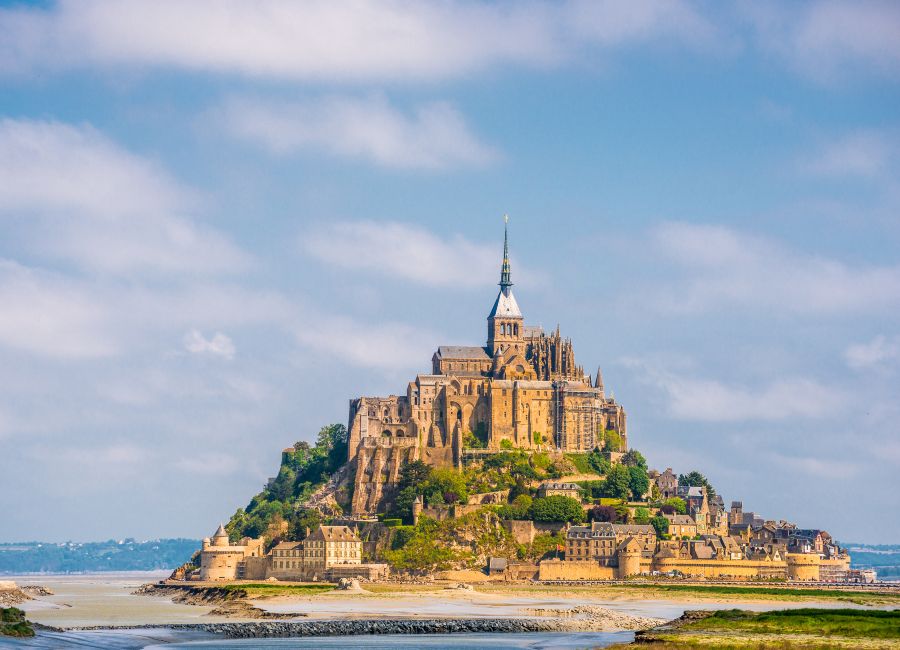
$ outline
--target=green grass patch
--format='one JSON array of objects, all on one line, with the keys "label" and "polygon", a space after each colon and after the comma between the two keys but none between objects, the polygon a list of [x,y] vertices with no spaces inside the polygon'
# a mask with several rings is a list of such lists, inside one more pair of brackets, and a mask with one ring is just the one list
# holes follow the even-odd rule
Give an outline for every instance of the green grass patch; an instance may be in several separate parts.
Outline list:
[{"label": "green grass patch", "polygon": [[846,600],[851,598],[883,600],[887,599],[900,600],[900,595],[889,593],[884,593],[815,588],[798,588],[765,586],[703,585],[683,585],[635,582],[630,584],[616,585],[625,588],[641,588],[666,592],[679,592],[730,595],[769,596],[782,596]]},{"label": "green grass patch", "polygon": [[24,611],[14,607],[4,608],[0,606],[0,636],[19,637],[32,637],[35,633],[30,623],[26,620]]},{"label": "green grass patch", "polygon": [[736,609],[719,611],[710,617],[686,624],[682,629],[693,630],[738,631],[756,634],[806,634],[817,636],[880,639],[900,639],[900,611],[805,608],[792,610],[761,612],[752,612]]},{"label": "green grass patch", "polygon": [[594,474],[595,470],[590,465],[588,461],[588,454],[584,453],[567,453],[563,455],[569,460],[570,460],[580,474]]}]

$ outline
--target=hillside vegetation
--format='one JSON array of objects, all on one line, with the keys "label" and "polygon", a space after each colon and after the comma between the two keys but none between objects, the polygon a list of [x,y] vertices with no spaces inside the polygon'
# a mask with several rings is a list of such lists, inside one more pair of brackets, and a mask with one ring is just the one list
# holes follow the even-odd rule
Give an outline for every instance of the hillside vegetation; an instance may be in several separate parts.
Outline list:
[{"label": "hillside vegetation", "polygon": [[[237,540],[244,536],[253,537],[265,536],[268,543],[272,544],[283,538],[299,540],[305,538],[306,528],[313,529],[324,520],[318,510],[302,507],[316,489],[326,484],[332,475],[345,463],[347,456],[347,429],[339,423],[323,427],[319,432],[315,446],[305,442],[297,442],[291,449],[283,451],[280,468],[274,480],[259,493],[253,497],[245,508],[239,508],[231,518],[226,527],[231,539]],[[350,494],[344,494],[345,503],[349,500]]]}]

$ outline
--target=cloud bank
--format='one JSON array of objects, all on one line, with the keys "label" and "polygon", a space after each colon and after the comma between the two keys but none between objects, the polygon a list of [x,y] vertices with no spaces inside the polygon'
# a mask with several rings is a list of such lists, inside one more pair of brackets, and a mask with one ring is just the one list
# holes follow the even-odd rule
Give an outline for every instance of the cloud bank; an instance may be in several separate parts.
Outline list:
[{"label": "cloud bank", "polygon": [[260,100],[233,99],[219,112],[225,130],[233,136],[259,146],[275,154],[287,154],[304,151],[323,153],[340,158],[357,159],[392,168],[442,169],[463,166],[484,166],[498,159],[500,154],[493,148],[480,142],[454,107],[446,103],[429,103],[418,106],[409,114],[403,113],[381,96],[363,97],[335,97],[293,102],[267,102]]}]

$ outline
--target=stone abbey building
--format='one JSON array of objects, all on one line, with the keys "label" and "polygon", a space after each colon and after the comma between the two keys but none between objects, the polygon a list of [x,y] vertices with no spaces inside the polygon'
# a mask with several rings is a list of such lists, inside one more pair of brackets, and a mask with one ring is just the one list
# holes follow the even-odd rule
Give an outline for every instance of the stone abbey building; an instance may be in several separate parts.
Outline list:
[{"label": "stone abbey building", "polygon": [[390,485],[396,483],[402,463],[419,459],[438,467],[461,467],[465,457],[511,448],[565,452],[589,451],[603,444],[604,430],[615,430],[627,447],[626,419],[624,409],[605,393],[600,369],[593,381],[576,362],[572,342],[560,336],[559,328],[548,334],[539,327],[526,325],[512,289],[507,235],[505,231],[499,293],[487,318],[487,341],[485,346],[440,346],[432,357],[432,373],[419,375],[406,386],[406,394],[383,397],[363,397],[351,400],[349,419],[349,459],[356,467],[353,501],[353,514],[374,513]]}]

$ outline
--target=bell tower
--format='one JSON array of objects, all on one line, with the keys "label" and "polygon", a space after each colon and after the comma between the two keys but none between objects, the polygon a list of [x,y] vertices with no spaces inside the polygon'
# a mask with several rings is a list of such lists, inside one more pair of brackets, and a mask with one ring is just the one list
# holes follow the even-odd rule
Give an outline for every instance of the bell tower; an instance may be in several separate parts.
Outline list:
[{"label": "bell tower", "polygon": [[525,353],[523,317],[512,292],[512,286],[508,247],[508,216],[504,216],[504,242],[503,259],[501,268],[500,291],[488,317],[488,338],[487,343],[491,356],[495,356],[497,352],[504,353],[508,350],[512,349],[521,354]]}]

